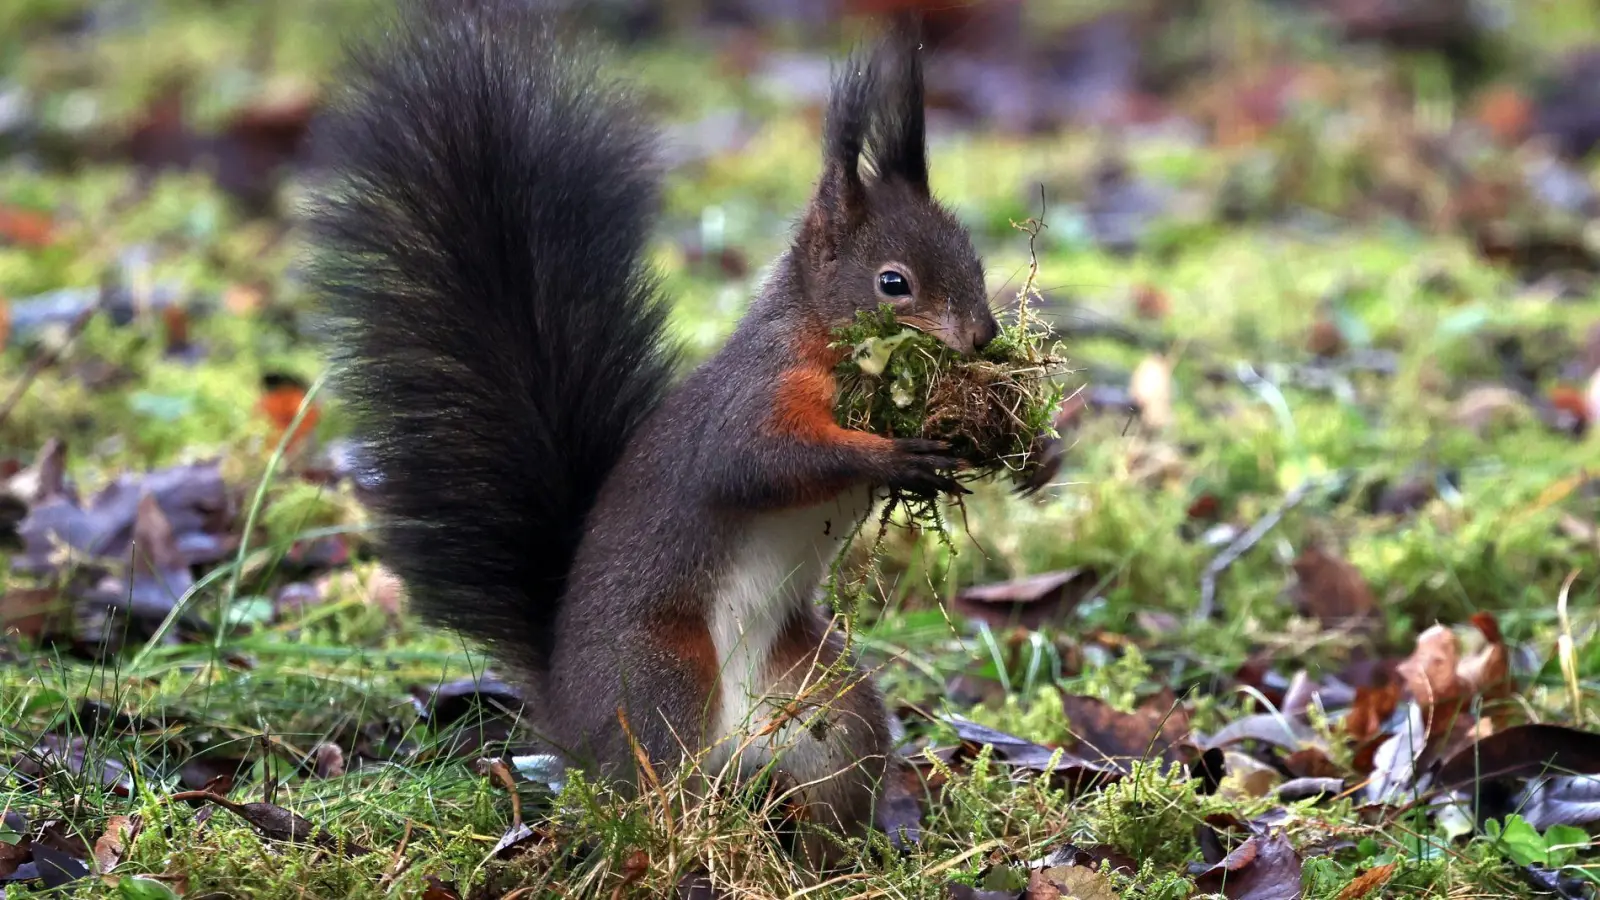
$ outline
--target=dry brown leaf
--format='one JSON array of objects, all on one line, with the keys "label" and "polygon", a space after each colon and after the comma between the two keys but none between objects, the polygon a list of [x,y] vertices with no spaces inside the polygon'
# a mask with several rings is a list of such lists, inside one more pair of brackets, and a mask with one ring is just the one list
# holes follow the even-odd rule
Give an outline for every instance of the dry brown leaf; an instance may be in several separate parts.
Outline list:
[{"label": "dry brown leaf", "polygon": [[1354,879],[1338,894],[1338,900],[1360,900],[1387,884],[1393,875],[1396,868],[1396,863],[1391,862],[1371,868]]},{"label": "dry brown leaf", "polygon": [[137,832],[138,824],[137,818],[119,815],[113,815],[107,819],[105,831],[96,841],[93,848],[93,858],[97,872],[102,875],[109,873],[122,861],[127,849]]},{"label": "dry brown leaf", "polygon": [[1360,743],[1375,736],[1397,707],[1400,699],[1401,686],[1393,682],[1377,686],[1356,688],[1356,695],[1351,708],[1344,720],[1344,728],[1355,742]]},{"label": "dry brown leaf", "polygon": [[55,240],[55,230],[54,223],[49,215],[36,211],[7,206],[0,206],[0,241],[19,246],[36,249],[50,246]]},{"label": "dry brown leaf", "polygon": [[65,605],[60,602],[60,590],[55,587],[19,587],[6,591],[0,598],[0,635],[13,634],[37,640],[44,634],[55,630],[53,620],[62,618],[66,611]]},{"label": "dry brown leaf", "polygon": [[1141,418],[1149,428],[1160,430],[1170,425],[1173,419],[1173,399],[1172,364],[1161,355],[1150,355],[1140,362],[1131,375],[1129,393],[1139,407]]},{"label": "dry brown leaf", "polygon": [[1483,636],[1485,644],[1468,656],[1462,657],[1460,640],[1454,631],[1441,625],[1434,625],[1419,635],[1413,655],[1397,667],[1397,671],[1425,714],[1430,738],[1437,738],[1449,731],[1474,697],[1497,699],[1510,694],[1509,653],[1502,640],[1496,620],[1488,613],[1477,613],[1470,620]]},{"label": "dry brown leaf", "polygon": [[1376,614],[1376,600],[1359,570],[1349,562],[1315,547],[1307,547],[1292,564],[1298,580],[1295,593],[1301,613],[1317,619],[1327,626],[1360,626],[1371,622]]},{"label": "dry brown leaf", "polygon": [[1159,288],[1148,284],[1139,284],[1133,290],[1133,301],[1138,317],[1148,320],[1161,320],[1167,317],[1171,309],[1171,303],[1166,293]]},{"label": "dry brown leaf", "polygon": [[1107,878],[1096,869],[1085,866],[1074,865],[1053,867],[1033,870],[1030,874],[1027,890],[1024,896],[1027,900],[1102,900],[1117,900],[1118,895]]}]

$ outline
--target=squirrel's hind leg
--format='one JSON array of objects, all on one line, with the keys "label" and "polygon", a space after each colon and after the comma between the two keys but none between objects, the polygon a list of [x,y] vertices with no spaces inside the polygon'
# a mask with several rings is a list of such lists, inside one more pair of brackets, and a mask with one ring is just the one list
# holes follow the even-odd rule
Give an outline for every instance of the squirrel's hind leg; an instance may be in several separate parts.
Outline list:
[{"label": "squirrel's hind leg", "polygon": [[830,631],[820,615],[811,609],[802,609],[773,645],[768,660],[768,690],[761,708],[769,717],[750,724],[751,733],[761,736],[746,749],[747,763],[771,764],[782,794],[779,801],[798,834],[801,850],[813,863],[825,866],[839,862],[842,848],[837,838],[818,830],[857,837],[870,829],[892,748],[888,716],[882,697],[869,675],[856,665],[839,635]]}]

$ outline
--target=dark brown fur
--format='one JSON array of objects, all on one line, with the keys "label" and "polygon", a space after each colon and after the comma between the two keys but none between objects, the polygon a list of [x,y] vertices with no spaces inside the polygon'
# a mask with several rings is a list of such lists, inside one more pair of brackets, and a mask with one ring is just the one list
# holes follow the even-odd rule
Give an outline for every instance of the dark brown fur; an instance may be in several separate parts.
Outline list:
[{"label": "dark brown fur", "polygon": [[[834,500],[889,486],[927,495],[959,489],[949,475],[958,462],[932,441],[895,441],[841,428],[833,420],[832,330],[880,303],[964,352],[995,336],[978,258],[963,227],[929,194],[920,72],[914,35],[902,30],[840,72],[826,117],[822,173],[795,237],[724,349],[669,390],[664,381],[663,309],[641,254],[655,189],[640,120],[578,55],[547,50],[557,33],[523,4],[486,0],[464,8],[413,3],[404,38],[365,62],[343,124],[328,126],[346,181],[365,193],[325,195],[318,212],[319,286],[339,319],[343,370],[378,480],[386,553],[425,616],[481,639],[528,680],[538,730],[577,764],[625,781],[635,774],[634,740],[659,771],[699,757],[716,741],[726,690],[745,685],[775,698],[752,707],[766,717],[782,713],[785,690],[824,700],[822,720],[792,734],[804,749],[772,747],[811,820],[854,831],[868,823],[891,748],[883,700],[811,602],[823,573],[807,553],[859,524],[828,512]],[[732,615],[780,623],[753,675],[729,674],[729,641],[746,633]],[[795,553],[809,583],[776,580],[770,609],[750,599],[772,576],[765,554]],[[911,283],[910,297],[881,295],[879,271],[892,266]]]}]

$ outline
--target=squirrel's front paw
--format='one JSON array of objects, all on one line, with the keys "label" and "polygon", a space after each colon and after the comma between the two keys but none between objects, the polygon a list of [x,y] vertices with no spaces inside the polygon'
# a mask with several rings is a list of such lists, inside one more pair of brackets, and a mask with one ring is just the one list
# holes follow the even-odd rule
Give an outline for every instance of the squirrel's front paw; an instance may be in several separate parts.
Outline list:
[{"label": "squirrel's front paw", "polygon": [[964,461],[950,454],[950,447],[946,442],[917,439],[900,439],[895,442],[895,457],[887,483],[890,488],[920,497],[932,498],[941,493],[958,495],[971,493],[949,474],[960,467]]}]

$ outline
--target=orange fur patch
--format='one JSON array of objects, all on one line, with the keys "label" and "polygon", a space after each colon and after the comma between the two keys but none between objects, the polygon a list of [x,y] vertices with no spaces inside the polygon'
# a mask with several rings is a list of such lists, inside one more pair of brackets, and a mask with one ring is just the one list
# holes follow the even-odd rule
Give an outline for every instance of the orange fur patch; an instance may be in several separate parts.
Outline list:
[{"label": "orange fur patch", "polygon": [[705,622],[697,615],[685,615],[675,609],[673,614],[663,615],[654,625],[652,633],[658,646],[672,657],[680,661],[697,689],[706,699],[705,720],[714,722],[720,700],[719,682],[721,666],[711,634]]}]

